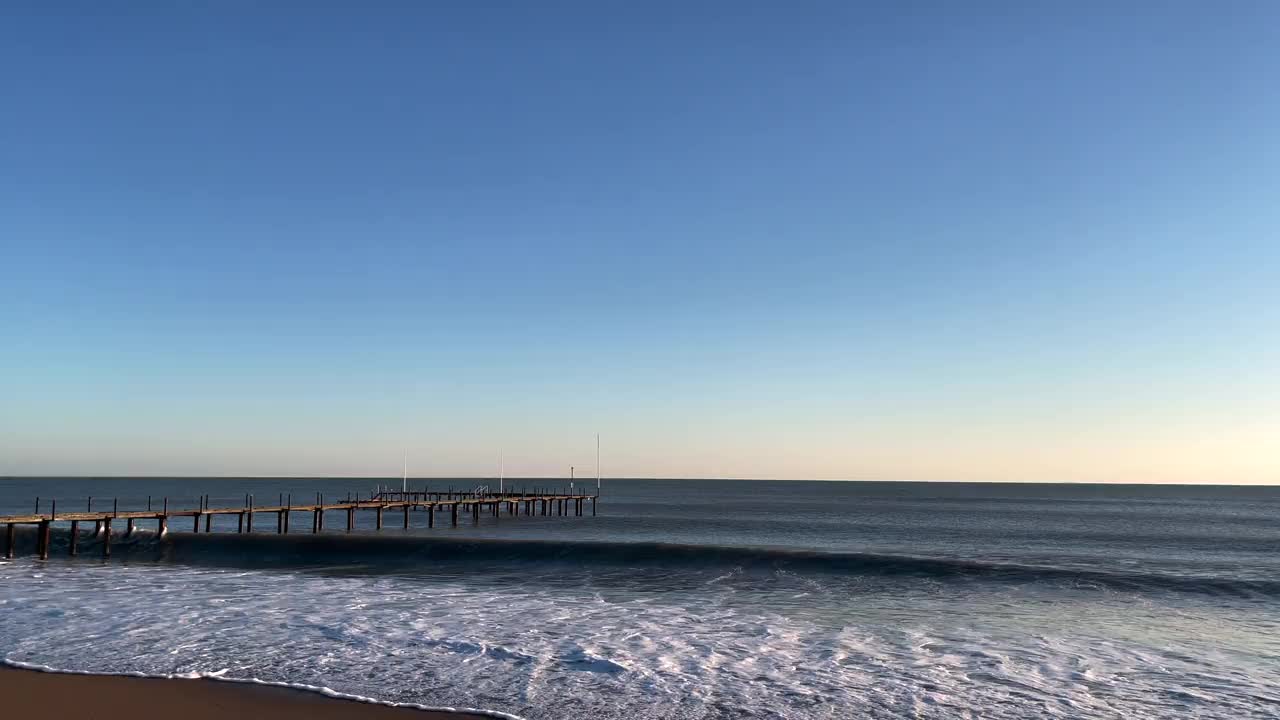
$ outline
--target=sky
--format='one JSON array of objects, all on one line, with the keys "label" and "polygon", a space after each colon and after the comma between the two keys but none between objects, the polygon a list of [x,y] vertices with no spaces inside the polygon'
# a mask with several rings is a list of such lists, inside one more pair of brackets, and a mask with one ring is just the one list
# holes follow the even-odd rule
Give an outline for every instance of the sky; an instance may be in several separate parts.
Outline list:
[{"label": "sky", "polygon": [[488,2],[10,3],[0,31],[0,474],[399,476],[405,452],[416,477],[496,475],[557,476],[594,466],[595,434],[601,434],[605,476],[1100,482],[1280,483],[1280,3],[1268,2]]}]

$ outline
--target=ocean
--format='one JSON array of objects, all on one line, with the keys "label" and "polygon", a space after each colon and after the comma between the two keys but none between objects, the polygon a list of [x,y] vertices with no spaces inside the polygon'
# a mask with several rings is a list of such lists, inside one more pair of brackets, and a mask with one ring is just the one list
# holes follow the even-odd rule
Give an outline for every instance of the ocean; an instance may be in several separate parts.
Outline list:
[{"label": "ocean", "polygon": [[[411,529],[372,530],[370,511],[350,537],[337,513],[318,537],[300,514],[282,538],[265,515],[251,536],[235,535],[235,518],[220,518],[212,535],[194,535],[179,521],[161,541],[146,521],[133,539],[116,538],[109,562],[85,539],[78,558],[67,557],[65,528],[56,528],[51,560],[33,558],[31,533],[22,534],[18,558],[0,562],[0,657],[10,664],[74,671],[220,677],[292,684],[395,703],[474,708],[530,720],[782,718],[1280,718],[1280,487],[669,480],[606,480],[597,516],[463,517],[457,529],[414,512]],[[0,515],[26,513],[56,497],[60,511],[82,510],[91,495],[97,508],[137,509],[167,496],[171,507],[191,507],[207,492],[214,507],[240,505],[246,492],[265,505],[290,492],[296,502],[344,497],[394,480],[308,479],[0,478]],[[481,480],[411,480],[415,488],[473,487]],[[509,486],[565,487],[561,480],[515,480]]]}]

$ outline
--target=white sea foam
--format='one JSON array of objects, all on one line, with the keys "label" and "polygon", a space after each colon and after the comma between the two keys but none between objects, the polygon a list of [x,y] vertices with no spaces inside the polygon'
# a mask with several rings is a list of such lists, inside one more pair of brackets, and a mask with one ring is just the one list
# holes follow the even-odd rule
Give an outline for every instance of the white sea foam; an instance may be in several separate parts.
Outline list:
[{"label": "white sea foam", "polygon": [[[534,565],[522,574],[491,582],[489,573],[408,576],[290,570],[250,571],[169,565],[19,561],[0,570],[0,653],[10,664],[99,673],[170,677],[203,677],[278,685],[401,707],[482,707],[490,715],[534,720],[772,718],[1026,718],[1156,718],[1180,714],[1206,718],[1273,718],[1280,705],[1280,641],[1273,608],[1179,599],[1176,607],[1142,598],[1080,590],[1080,596],[989,586],[951,586],[945,593],[914,578],[879,588],[826,576],[819,582],[790,573],[765,577],[704,575],[637,580]],[[87,641],[97,649],[91,656],[79,651]]]}]

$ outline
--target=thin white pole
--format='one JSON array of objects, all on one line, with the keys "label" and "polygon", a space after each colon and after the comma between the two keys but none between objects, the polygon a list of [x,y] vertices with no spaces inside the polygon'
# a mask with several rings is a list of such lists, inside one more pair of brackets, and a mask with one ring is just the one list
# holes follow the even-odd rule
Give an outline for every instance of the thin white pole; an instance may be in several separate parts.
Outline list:
[{"label": "thin white pole", "polygon": [[407,492],[407,450],[404,455],[404,464],[403,473],[402,488],[402,492]]},{"label": "thin white pole", "polygon": [[598,496],[601,485],[600,462],[600,436],[597,432],[596,440],[597,440],[596,466],[597,486],[597,494]]},{"label": "thin white pole", "polygon": [[504,491],[504,462],[503,457],[500,453],[499,461],[500,461],[499,488],[499,492],[501,495]]}]

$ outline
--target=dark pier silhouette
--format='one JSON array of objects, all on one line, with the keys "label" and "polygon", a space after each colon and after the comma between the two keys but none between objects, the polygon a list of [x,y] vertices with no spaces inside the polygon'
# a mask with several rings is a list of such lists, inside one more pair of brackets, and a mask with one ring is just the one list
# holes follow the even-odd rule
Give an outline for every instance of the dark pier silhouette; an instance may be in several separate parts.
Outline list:
[{"label": "dark pier silhouette", "polygon": [[289,533],[291,520],[296,514],[310,515],[312,534],[324,530],[325,513],[344,512],[346,532],[355,531],[357,513],[373,513],[375,530],[383,529],[389,513],[400,512],[403,529],[409,529],[411,512],[426,512],[428,529],[436,526],[438,513],[446,513],[450,526],[457,526],[461,515],[470,515],[477,524],[482,514],[517,516],[530,515],[584,516],[586,502],[591,502],[591,516],[596,514],[598,494],[537,491],[519,492],[458,491],[450,489],[442,491],[378,491],[362,499],[359,494],[326,504],[323,494],[317,493],[313,503],[294,504],[291,495],[281,495],[276,505],[256,505],[252,495],[246,495],[241,506],[210,507],[210,496],[201,496],[198,508],[170,509],[168,498],[161,498],[160,507],[155,509],[149,497],[146,510],[120,510],[118,501],[113,500],[111,510],[94,510],[92,497],[88,499],[85,511],[58,512],[56,501],[49,501],[48,513],[41,513],[40,499],[35,502],[35,513],[28,515],[0,516],[0,526],[4,527],[4,556],[11,559],[15,555],[17,525],[36,526],[36,552],[41,559],[49,558],[51,530],[53,523],[70,523],[69,554],[77,555],[82,523],[93,523],[91,538],[100,538],[102,557],[110,557],[113,533],[118,533],[119,523],[124,522],[123,537],[132,536],[139,521],[154,521],[156,532],[162,536],[169,532],[173,521],[190,522],[191,533],[212,532],[214,516],[235,516],[237,533],[254,532],[255,517],[269,516],[267,532]]}]

